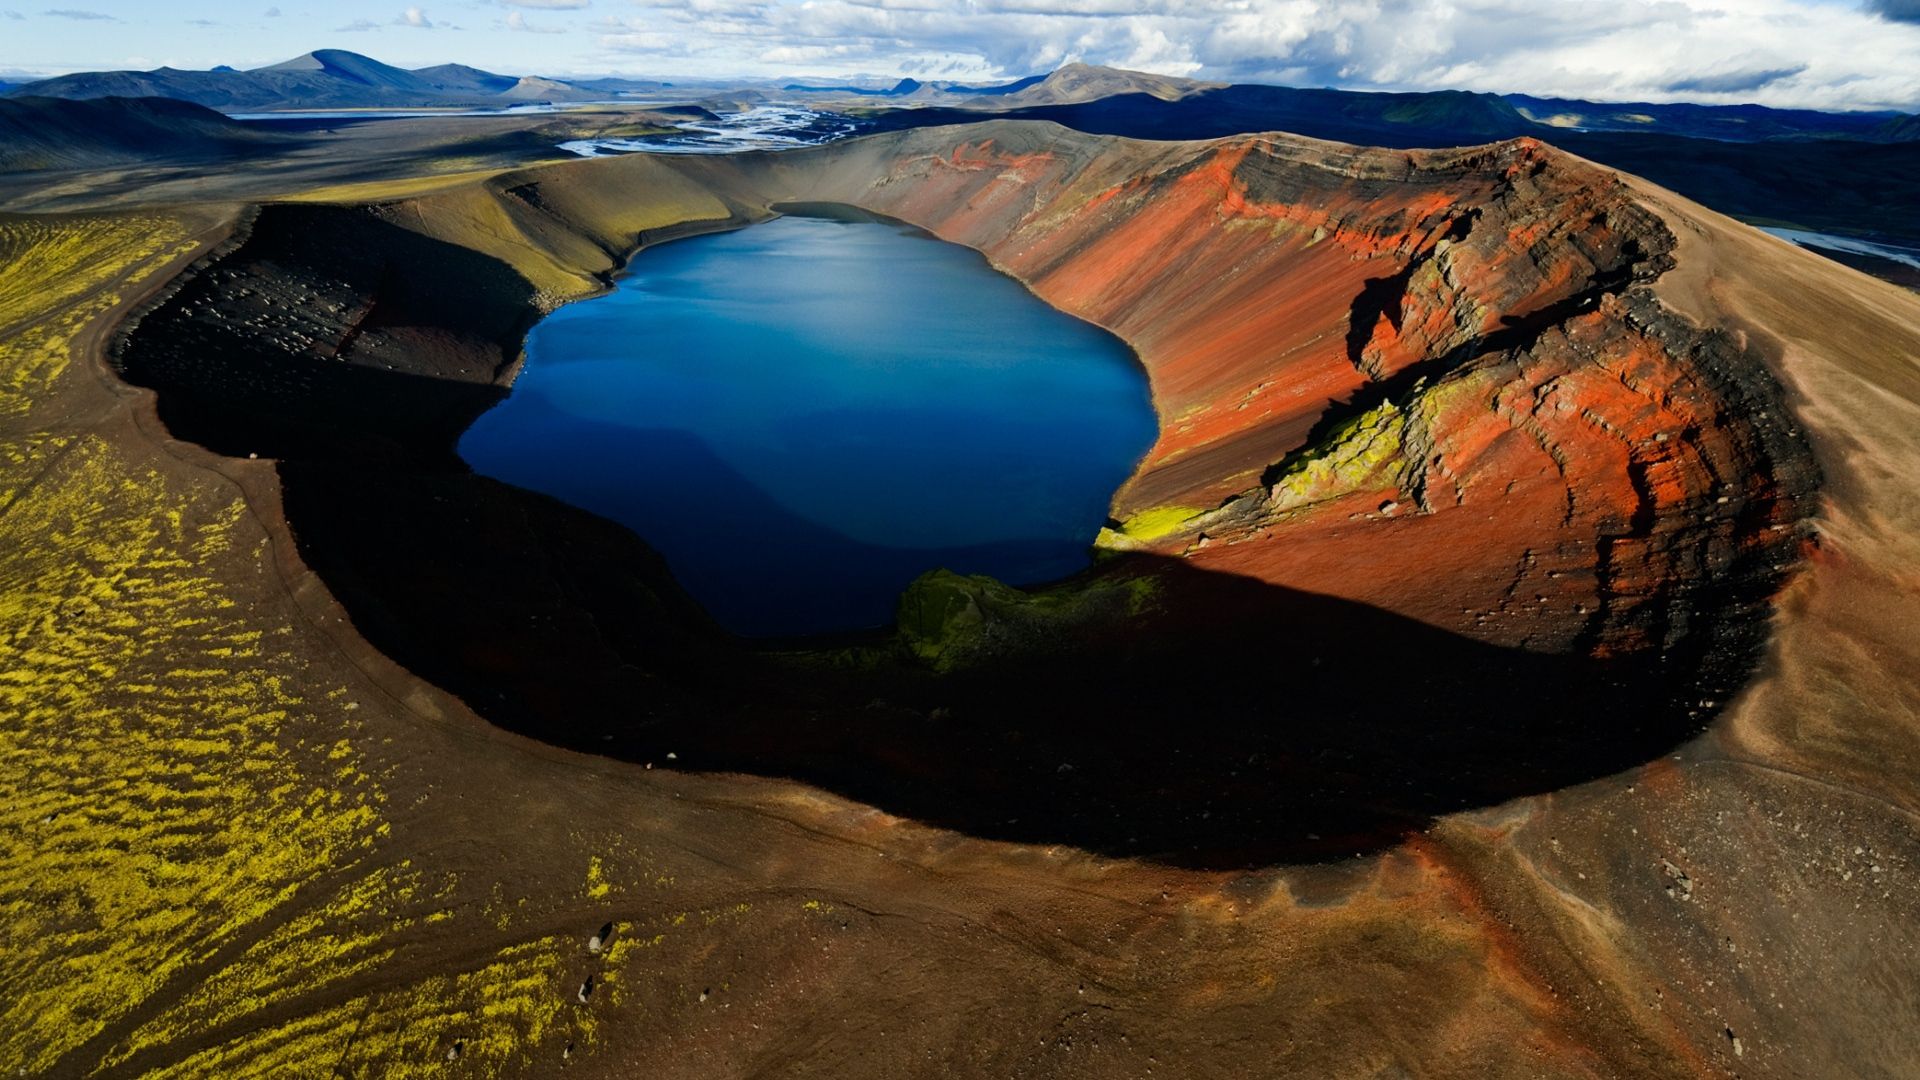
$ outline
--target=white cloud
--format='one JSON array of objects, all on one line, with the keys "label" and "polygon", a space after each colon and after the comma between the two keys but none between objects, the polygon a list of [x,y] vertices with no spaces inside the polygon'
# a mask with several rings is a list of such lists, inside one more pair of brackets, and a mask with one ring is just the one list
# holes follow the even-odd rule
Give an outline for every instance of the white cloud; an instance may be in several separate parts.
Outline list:
[{"label": "white cloud", "polygon": [[[1783,106],[1920,108],[1919,0],[1553,0],[1028,0],[633,0],[641,15],[600,21],[603,56],[688,57],[712,73],[823,74],[861,70],[883,75],[947,67],[996,78],[1031,74],[1074,60],[1207,78],[1375,89],[1462,89],[1621,100],[1745,102]],[[500,0],[506,3],[570,3],[574,0]]]},{"label": "white cloud", "polygon": [[591,4],[591,0],[497,0],[502,6],[533,9],[556,10],[576,10],[588,8]]},{"label": "white cloud", "polygon": [[425,14],[422,8],[415,6],[406,9],[396,20],[396,24],[425,29],[432,29],[435,25]]},{"label": "white cloud", "polygon": [[562,27],[528,23],[521,11],[512,11],[506,17],[504,24],[507,29],[519,32],[524,32],[550,34],[567,33],[566,29]]}]

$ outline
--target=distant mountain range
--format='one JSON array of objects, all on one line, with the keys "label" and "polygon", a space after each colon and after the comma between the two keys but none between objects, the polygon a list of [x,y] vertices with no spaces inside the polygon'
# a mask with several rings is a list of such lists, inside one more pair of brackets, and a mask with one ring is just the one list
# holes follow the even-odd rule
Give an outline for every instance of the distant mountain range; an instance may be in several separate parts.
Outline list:
[{"label": "distant mountain range", "polygon": [[[1561,140],[1569,132],[1669,135],[1732,142],[1839,138],[1883,142],[1920,140],[1920,118],[1899,113],[1836,113],[1743,106],[1596,102],[1457,91],[1384,93],[1208,82],[1074,63],[1045,74],[987,86],[906,78],[885,86],[707,82],[702,89],[741,104],[797,97],[823,107],[877,113],[881,128],[976,120],[982,112],[1054,120],[1087,130],[1167,138],[1194,138],[1261,130],[1283,130],[1342,141],[1395,146],[1447,145],[1525,135]],[[6,89],[4,95],[88,99],[111,96],[175,98],[227,111],[511,105],[605,100],[616,95],[679,92],[672,83],[619,78],[569,79],[505,75],[456,64],[404,70],[353,52],[327,49],[258,69],[118,71],[66,75]],[[1071,120],[1048,111],[1074,109]]]},{"label": "distant mountain range", "polygon": [[942,94],[960,97],[1000,97],[1023,90],[1046,79],[1046,75],[1036,75],[1002,84],[977,86],[948,81],[923,82],[912,78],[904,78],[888,87],[882,88],[847,85],[818,85],[799,83],[789,83],[782,87],[783,91],[816,94],[829,94],[840,93],[862,96],[908,99]]},{"label": "distant mountain range", "polygon": [[122,71],[68,74],[12,88],[6,97],[35,96],[84,100],[106,97],[167,97],[228,111],[291,109],[465,106],[600,100],[610,97],[610,91],[553,79],[500,75],[457,63],[410,70],[394,67],[350,51],[326,48],[275,65],[244,71],[227,68],[199,71],[162,68],[151,71]]},{"label": "distant mountain range", "polygon": [[[995,115],[1051,121],[1090,132],[1153,139],[1197,139],[1273,129],[1349,143],[1401,147],[1461,145],[1530,134],[1547,135],[1550,130],[1530,120],[1496,95],[1449,91],[1393,94],[1253,85],[1202,84],[1169,97],[1142,90],[1075,100],[1070,93],[1056,92],[1031,105],[1010,98]],[[980,108],[946,106],[886,111],[872,118],[875,127],[888,129],[980,120]],[[1022,94],[1045,90],[1044,83]]]},{"label": "distant mountain range", "polygon": [[1143,94],[1159,100],[1173,100],[1225,85],[1074,63],[1042,75],[1035,75],[1004,83],[976,85],[945,81],[924,82],[907,77],[887,87],[790,83],[780,88],[786,94],[801,94],[826,104],[869,108],[882,105],[901,107],[942,107],[1000,112],[1037,106],[1082,103],[1116,95]]},{"label": "distant mountain range", "polygon": [[[245,71],[222,66],[205,72],[175,69],[76,73],[1,89],[2,94],[83,100],[107,97],[168,97],[227,111],[510,105],[523,103],[595,101],[626,94],[653,94],[676,89],[672,82],[616,78],[572,79],[501,75],[457,63],[405,70],[344,49],[318,50],[282,63]],[[985,86],[903,79],[887,87],[792,83],[779,88],[779,94],[828,101],[871,99],[891,105],[949,105],[997,110],[1088,101],[1119,94],[1142,93],[1161,100],[1172,100],[1223,85],[1071,63],[1051,73]],[[736,84],[713,83],[705,89],[760,102],[775,96],[767,86],[744,81]]]},{"label": "distant mountain range", "polygon": [[994,98],[930,101],[931,115],[882,114],[878,123],[884,128],[965,122],[984,108],[1009,116],[1051,120],[1088,131],[1152,138],[1202,138],[1264,130],[1279,130],[1345,142],[1403,147],[1450,145],[1527,135],[1556,140],[1571,131],[1668,135],[1728,142],[1838,138],[1871,141],[1920,140],[1920,118],[1898,113],[1841,113],[1773,109],[1756,105],[1618,104],[1448,90],[1394,93],[1202,82],[1071,64],[1017,92]]},{"label": "distant mountain range", "polygon": [[1670,134],[1742,142],[1777,138],[1818,137],[1881,138],[1890,123],[1907,118],[1904,114],[1885,112],[1823,112],[1811,110],[1776,109],[1755,105],[1711,106],[1694,104],[1604,103],[1509,94],[1502,98],[1528,119],[1553,128],[1578,130]]}]

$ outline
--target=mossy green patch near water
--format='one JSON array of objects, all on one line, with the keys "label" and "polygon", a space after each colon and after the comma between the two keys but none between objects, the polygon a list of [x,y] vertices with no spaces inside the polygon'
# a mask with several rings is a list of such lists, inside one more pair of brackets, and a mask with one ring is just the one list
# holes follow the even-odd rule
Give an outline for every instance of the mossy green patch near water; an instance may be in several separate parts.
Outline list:
[{"label": "mossy green patch near water", "polygon": [[1135,617],[1152,607],[1159,583],[1147,575],[1074,581],[1032,592],[1014,588],[990,577],[937,570],[918,578],[902,595],[898,618],[899,638],[912,655],[935,670],[947,671],[1003,652],[1045,650],[1047,642],[1060,640],[1078,626],[1094,620]]}]

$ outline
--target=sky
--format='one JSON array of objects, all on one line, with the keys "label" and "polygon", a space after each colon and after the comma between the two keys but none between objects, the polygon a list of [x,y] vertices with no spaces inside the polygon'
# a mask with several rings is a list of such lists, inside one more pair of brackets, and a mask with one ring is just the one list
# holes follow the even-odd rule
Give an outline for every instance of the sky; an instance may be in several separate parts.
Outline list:
[{"label": "sky", "polygon": [[1754,102],[1777,107],[1920,109],[1920,0],[745,0],[427,0],[417,5],[378,0],[39,0],[0,0],[0,78],[87,70],[263,66],[318,48],[347,48],[406,68],[457,61],[509,74],[758,77],[861,75],[990,81],[1041,72],[1075,60],[1197,78],[1362,89],[1461,89],[1620,101]]}]

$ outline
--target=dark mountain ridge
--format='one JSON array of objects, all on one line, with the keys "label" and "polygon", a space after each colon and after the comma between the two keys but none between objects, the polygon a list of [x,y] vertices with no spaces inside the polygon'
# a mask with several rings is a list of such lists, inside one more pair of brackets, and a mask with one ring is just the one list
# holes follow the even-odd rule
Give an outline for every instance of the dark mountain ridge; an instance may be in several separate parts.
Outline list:
[{"label": "dark mountain ridge", "polygon": [[325,48],[280,63],[246,71],[227,69],[192,71],[164,67],[155,70],[77,73],[34,82],[8,91],[6,96],[30,96],[86,100],[107,97],[166,97],[224,110],[251,110],[506,105],[535,101],[580,101],[605,99],[610,92],[553,80],[527,80],[454,63],[411,70],[395,67],[353,52]]},{"label": "dark mountain ridge", "polygon": [[[1494,95],[1452,91],[1409,93],[1376,93],[1321,89],[1302,89],[1249,84],[1202,89],[1172,99],[1141,91],[1066,102],[1017,107],[996,113],[1009,118],[1047,120],[1092,133],[1175,140],[1212,138],[1255,131],[1281,130],[1334,141],[1401,148],[1457,145],[1547,132]],[[977,106],[888,111],[874,118],[877,128],[888,129],[979,121],[984,110]]]},{"label": "dark mountain ridge", "polygon": [[1907,118],[1905,114],[1886,112],[1832,112],[1804,109],[1779,109],[1755,104],[1709,105],[1690,103],[1612,103],[1506,94],[1501,97],[1529,119],[1555,129],[1675,135],[1738,142],[1799,138],[1884,138],[1891,121]]}]

